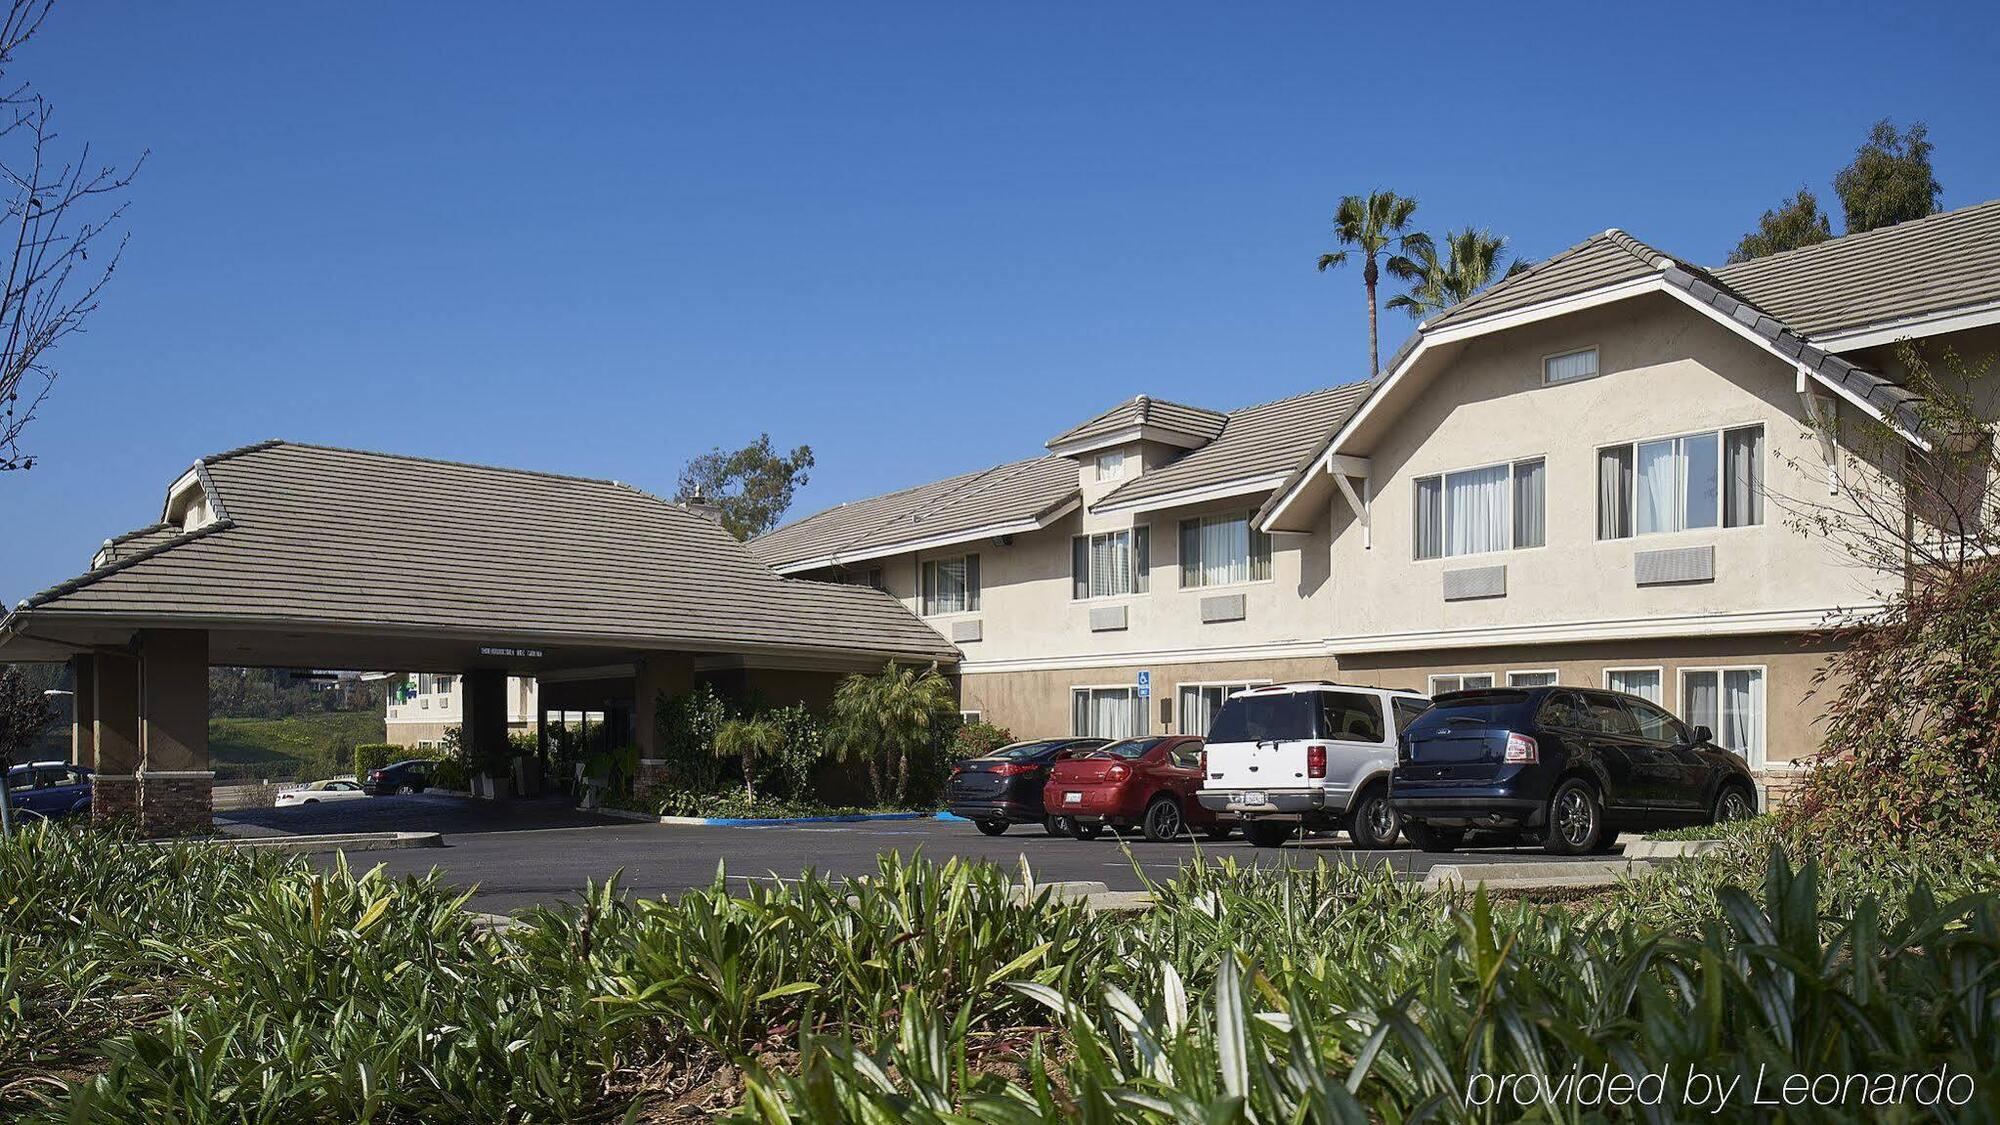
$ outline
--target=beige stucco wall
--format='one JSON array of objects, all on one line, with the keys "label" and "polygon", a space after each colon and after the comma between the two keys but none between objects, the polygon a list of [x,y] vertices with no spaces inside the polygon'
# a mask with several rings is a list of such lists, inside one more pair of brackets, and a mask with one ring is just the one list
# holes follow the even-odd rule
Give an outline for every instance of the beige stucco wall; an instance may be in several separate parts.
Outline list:
[{"label": "beige stucco wall", "polygon": [[[1337,508],[1329,634],[1338,637],[1824,609],[1877,602],[1876,582],[1824,545],[1787,525],[1787,508],[1826,502],[1823,454],[1805,422],[1793,367],[1754,348],[1734,333],[1665,296],[1652,295],[1474,340],[1433,378],[1425,392],[1366,454],[1371,458],[1374,485],[1372,549],[1352,516]],[[1761,527],[1695,530],[1600,542],[1596,537],[1597,451],[1600,446],[1759,423],[1765,427],[1766,503]],[[1431,560],[1413,559],[1414,481],[1422,476],[1535,457],[1547,458],[1545,547]],[[1640,588],[1633,584],[1633,555],[1639,551],[1700,545],[1716,548],[1714,582]],[[1447,603],[1441,595],[1444,570],[1497,564],[1508,566],[1506,597]],[[1553,386],[1542,386],[1542,357],[1591,345],[1600,348],[1600,376]]]},{"label": "beige stucco wall", "polygon": [[[1124,664],[1115,666],[967,674],[961,678],[961,708],[980,712],[982,719],[1006,727],[1018,738],[1061,736],[1072,733],[1071,688],[1087,686],[1134,685],[1141,670],[1150,670],[1153,694],[1148,707],[1148,726],[1150,733],[1204,733],[1180,731],[1178,708],[1178,688],[1187,684],[1333,679],[1336,672],[1331,658],[1160,664]],[[1169,721],[1162,721],[1161,700],[1175,700]]]}]

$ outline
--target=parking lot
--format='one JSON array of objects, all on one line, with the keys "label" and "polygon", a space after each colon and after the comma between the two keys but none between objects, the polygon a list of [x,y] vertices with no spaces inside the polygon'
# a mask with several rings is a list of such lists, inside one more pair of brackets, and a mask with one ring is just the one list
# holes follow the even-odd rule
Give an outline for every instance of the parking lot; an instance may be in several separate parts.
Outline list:
[{"label": "parking lot", "polygon": [[[355,854],[355,866],[382,864],[394,875],[421,874],[436,867],[455,885],[475,891],[473,907],[498,914],[575,897],[587,882],[618,874],[625,890],[642,898],[669,895],[712,882],[720,863],[733,883],[795,876],[808,869],[845,877],[871,872],[882,852],[987,860],[1014,869],[1025,861],[1038,880],[1097,880],[1114,889],[1140,889],[1146,879],[1168,879],[1197,853],[1261,865],[1336,862],[1387,864],[1398,872],[1419,877],[1435,863],[1476,858],[1482,862],[1548,861],[1537,848],[1481,848],[1439,857],[1407,849],[1357,852],[1340,836],[1318,838],[1277,850],[1257,849],[1237,838],[1215,842],[1078,841],[1019,826],[1000,838],[984,836],[968,823],[927,819],[765,827],[674,826],[609,819],[543,802],[483,802],[433,795],[408,795],[302,808],[249,810],[217,814],[218,828],[232,835],[307,834],[368,831],[437,831],[445,833],[446,847]],[[316,860],[330,866],[335,857],[321,854]]]}]

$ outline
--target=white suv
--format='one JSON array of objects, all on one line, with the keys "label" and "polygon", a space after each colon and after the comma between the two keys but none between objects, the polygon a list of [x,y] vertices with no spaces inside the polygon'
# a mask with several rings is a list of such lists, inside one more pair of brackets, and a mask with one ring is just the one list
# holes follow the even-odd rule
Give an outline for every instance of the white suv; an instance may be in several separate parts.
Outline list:
[{"label": "white suv", "polygon": [[1397,759],[1398,733],[1429,706],[1429,699],[1414,691],[1345,685],[1319,681],[1253,687],[1231,694],[1208,731],[1200,804],[1224,817],[1241,818],[1246,838],[1257,847],[1275,847],[1303,829],[1345,829],[1358,849],[1391,848],[1400,834],[1400,819],[1388,801],[1388,777]]}]

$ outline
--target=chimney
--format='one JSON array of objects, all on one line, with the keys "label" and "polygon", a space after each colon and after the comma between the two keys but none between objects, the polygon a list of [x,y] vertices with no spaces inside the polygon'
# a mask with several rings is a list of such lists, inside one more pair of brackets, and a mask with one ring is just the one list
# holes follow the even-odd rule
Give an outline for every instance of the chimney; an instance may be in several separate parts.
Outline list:
[{"label": "chimney", "polygon": [[720,526],[722,521],[722,510],[720,505],[706,499],[697,484],[694,489],[692,496],[684,503],[684,507],[690,512],[703,517]]}]

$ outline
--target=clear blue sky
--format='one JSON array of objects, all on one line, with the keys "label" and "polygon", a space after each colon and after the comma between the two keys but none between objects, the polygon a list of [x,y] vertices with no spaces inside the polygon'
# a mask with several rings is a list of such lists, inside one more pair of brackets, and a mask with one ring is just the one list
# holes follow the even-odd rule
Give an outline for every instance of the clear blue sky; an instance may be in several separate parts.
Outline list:
[{"label": "clear blue sky", "polygon": [[[1536,258],[1617,224],[1671,252],[1715,263],[1763,210],[1806,182],[1831,204],[1830,179],[1877,117],[1928,121],[1948,207],[2000,196],[1995,9],[1818,4],[1765,13],[1758,4],[1378,7],[1405,24],[1361,25],[1348,4],[303,4],[67,1],[13,70],[56,100],[66,133],[108,156],[153,152],[132,194],[130,251],[89,333],[60,350],[61,381],[30,441],[40,467],[0,478],[0,596],[11,601],[82,570],[97,541],[155,518],[165,485],[199,456],[272,436],[617,478],[667,493],[689,455],[756,437],[813,445],[820,463],[794,512],[1039,452],[1045,437],[1134,392],[1226,409],[1365,376],[1365,311],[1358,271],[1314,274],[1336,198],[1380,186],[1417,197],[1423,226],[1487,225]],[[1385,355],[1410,328],[1403,314],[1383,314]]]}]

